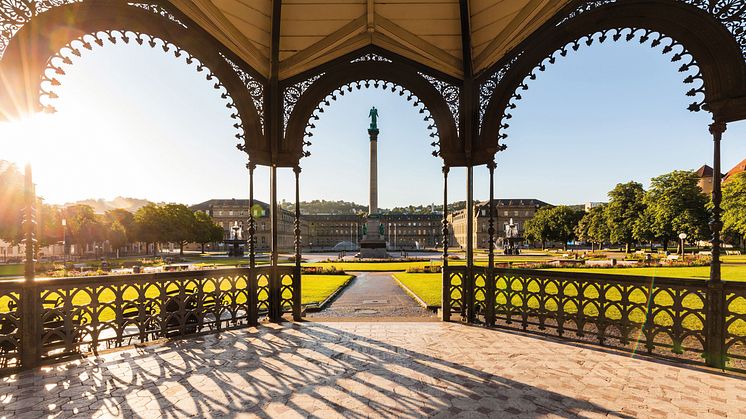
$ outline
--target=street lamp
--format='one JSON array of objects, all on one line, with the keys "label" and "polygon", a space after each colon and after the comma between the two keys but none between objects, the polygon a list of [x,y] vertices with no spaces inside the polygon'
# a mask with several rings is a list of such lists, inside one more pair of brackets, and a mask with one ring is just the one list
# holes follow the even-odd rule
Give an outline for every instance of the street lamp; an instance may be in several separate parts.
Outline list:
[{"label": "street lamp", "polygon": [[67,262],[66,261],[66,255],[67,251],[66,244],[66,228],[67,222],[66,224],[66,219],[62,218],[61,224],[63,228],[63,263]]},{"label": "street lamp", "polygon": [[682,257],[683,259],[684,253],[684,241],[687,237],[687,234],[685,233],[680,233],[678,237],[679,237],[681,241],[680,254]]}]

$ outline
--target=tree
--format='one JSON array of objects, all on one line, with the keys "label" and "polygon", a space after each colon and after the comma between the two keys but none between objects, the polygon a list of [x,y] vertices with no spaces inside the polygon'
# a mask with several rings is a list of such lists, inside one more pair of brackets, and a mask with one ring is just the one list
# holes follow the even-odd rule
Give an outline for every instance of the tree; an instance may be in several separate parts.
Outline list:
[{"label": "tree", "polygon": [[536,211],[534,217],[527,221],[524,226],[524,234],[529,240],[536,241],[540,241],[542,244],[542,248],[546,248],[546,242],[552,239],[552,231],[551,227],[552,223],[551,216],[551,207],[543,207]]},{"label": "tree", "polygon": [[67,221],[68,240],[76,245],[79,251],[87,245],[90,244],[103,241],[105,237],[105,227],[100,217],[96,215],[91,207],[87,205],[74,205],[64,209],[63,216]]},{"label": "tree", "polygon": [[180,251],[180,255],[183,255],[183,248],[186,244],[195,240],[195,215],[186,205],[180,204],[167,204],[162,207],[165,222],[164,237],[166,241],[179,244]]},{"label": "tree", "polygon": [[222,240],[224,232],[223,228],[215,223],[209,215],[199,210],[195,215],[194,242],[201,244],[203,254],[205,251],[205,244]]},{"label": "tree", "polygon": [[136,234],[135,231],[136,229],[134,215],[128,211],[123,209],[114,209],[106,212],[104,216],[106,227],[106,237],[113,249],[120,249],[132,241]]},{"label": "tree", "polygon": [[550,232],[550,236],[552,240],[561,241],[563,244],[563,250],[567,250],[567,243],[575,239],[576,235],[575,232],[578,224],[584,212],[574,210],[567,206],[558,206],[552,208],[549,210]]},{"label": "tree", "polygon": [[606,218],[605,208],[601,206],[591,208],[588,212],[583,215],[578,224],[576,230],[576,235],[579,240],[591,243],[592,251],[594,250],[593,245],[597,243],[600,249],[604,242],[608,241],[609,235],[609,231]]},{"label": "tree", "polygon": [[746,172],[736,175],[724,185],[722,190],[723,194],[722,205],[723,212],[722,217],[724,233],[740,237],[742,245],[746,248]]},{"label": "tree", "polygon": [[686,233],[690,241],[705,238],[709,231],[708,225],[709,215],[706,206],[709,200],[698,185],[698,178],[693,171],[674,171],[651,179],[651,187],[645,195],[644,201],[650,212],[650,217],[652,221],[652,230],[657,238],[661,240],[666,250],[669,240],[677,240],[679,233]]},{"label": "tree", "polygon": [[137,240],[144,242],[148,244],[152,243],[154,247],[154,255],[157,254],[157,244],[164,240],[165,233],[166,219],[162,208],[152,203],[150,203],[140,208],[134,215],[135,231]]},{"label": "tree", "polygon": [[644,200],[645,192],[641,184],[636,182],[619,183],[608,194],[610,200],[605,208],[607,224],[609,232],[609,240],[614,243],[624,244],[625,248],[625,253],[629,253],[630,247],[635,242],[635,226],[645,209],[645,205]]}]

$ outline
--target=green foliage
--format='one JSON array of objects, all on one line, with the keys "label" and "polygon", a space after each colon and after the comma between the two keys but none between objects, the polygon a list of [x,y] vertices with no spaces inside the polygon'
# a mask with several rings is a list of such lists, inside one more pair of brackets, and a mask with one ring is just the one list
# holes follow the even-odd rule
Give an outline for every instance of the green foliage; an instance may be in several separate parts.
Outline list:
[{"label": "green foliage", "polygon": [[582,212],[574,210],[567,206],[559,206],[550,208],[545,207],[538,210],[533,219],[527,221],[525,225],[525,235],[531,240],[542,242],[544,248],[546,241],[558,241],[563,243],[564,248],[567,242],[573,240],[576,236],[576,228],[583,214]]},{"label": "green foliage", "polygon": [[579,240],[591,243],[598,244],[600,248],[603,243],[609,240],[609,235],[610,235],[604,206],[590,208],[590,211],[584,214],[577,226],[576,231],[576,235]]},{"label": "green foliage", "polygon": [[636,182],[619,183],[608,194],[610,200],[605,209],[605,216],[607,223],[609,234],[609,240],[613,243],[624,244],[626,252],[629,252],[629,247],[635,242],[635,227],[646,208],[644,200],[645,192],[641,184]]},{"label": "green foliage", "polygon": [[552,239],[551,216],[550,212],[551,208],[547,207],[543,207],[536,212],[534,217],[525,223],[524,230],[526,236],[529,240],[542,242],[542,248],[546,248],[546,242]]},{"label": "green foliage", "polygon": [[651,187],[645,195],[644,202],[647,208],[649,220],[652,221],[652,233],[665,244],[672,240],[678,240],[679,233],[687,233],[689,240],[703,239],[709,234],[708,224],[709,214],[706,208],[708,199],[698,185],[698,179],[695,173],[691,171],[675,171],[651,179]]},{"label": "green foliage", "polygon": [[166,204],[161,209],[164,219],[164,236],[165,241],[179,244],[180,248],[180,254],[183,254],[183,246],[189,242],[194,240],[195,234],[195,226],[196,222],[195,215],[185,204]]},{"label": "green foliage", "polygon": [[74,205],[64,209],[61,216],[66,219],[67,225],[67,241],[76,245],[82,248],[87,244],[103,241],[106,235],[106,229],[104,224],[102,218],[96,215],[91,207],[87,205]]},{"label": "green foliage", "polygon": [[746,239],[746,172],[735,175],[733,179],[723,185],[722,215],[723,227],[724,232],[739,236]]},{"label": "green foliage", "polygon": [[222,227],[216,224],[213,220],[206,212],[199,211],[194,214],[195,218],[193,240],[203,246],[203,254],[204,252],[204,245],[211,242],[216,242],[223,239],[224,231]]},{"label": "green foliage", "polygon": [[152,203],[149,203],[141,208],[134,214],[134,218],[136,225],[136,239],[143,242],[150,243],[158,243],[163,241],[165,233],[165,217],[162,208]]}]

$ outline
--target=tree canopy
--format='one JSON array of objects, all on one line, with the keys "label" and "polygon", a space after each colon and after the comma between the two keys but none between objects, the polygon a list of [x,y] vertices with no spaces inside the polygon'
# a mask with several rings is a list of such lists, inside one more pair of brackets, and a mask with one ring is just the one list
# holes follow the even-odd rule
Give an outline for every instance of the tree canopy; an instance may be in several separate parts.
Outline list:
[{"label": "tree canopy", "polygon": [[723,212],[722,216],[723,226],[723,231],[727,234],[735,235],[741,238],[742,243],[746,245],[746,172],[736,174],[733,178],[723,185],[723,195],[722,206]]}]

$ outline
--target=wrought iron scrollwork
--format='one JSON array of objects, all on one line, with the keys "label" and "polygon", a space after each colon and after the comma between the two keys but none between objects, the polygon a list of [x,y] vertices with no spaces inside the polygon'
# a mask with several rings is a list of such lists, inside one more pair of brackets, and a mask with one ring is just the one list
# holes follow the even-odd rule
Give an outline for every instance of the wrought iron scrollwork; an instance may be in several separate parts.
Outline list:
[{"label": "wrought iron scrollwork", "polygon": [[[46,113],[57,111],[51,103],[60,96],[54,91],[61,85],[60,76],[66,75],[64,67],[73,65],[75,58],[82,57],[83,51],[91,51],[95,46],[102,47],[107,43],[114,44],[121,42],[127,44],[134,42],[141,46],[147,46],[151,48],[160,48],[166,53],[173,53],[174,57],[178,59],[184,56],[184,62],[188,65],[193,65],[197,72],[204,72],[206,80],[213,81],[213,88],[221,92],[221,98],[226,100],[226,107],[232,111],[231,118],[238,121],[233,125],[237,130],[235,137],[240,140],[245,140],[245,134],[238,110],[233,100],[225,87],[210,69],[187,51],[172,43],[150,35],[136,32],[120,30],[108,30],[85,35],[70,42],[48,59],[46,69],[43,74],[40,86],[40,101]],[[240,148],[244,145],[239,144]]]},{"label": "wrought iron scrollwork", "polygon": [[[683,3],[691,5],[707,12],[727,29],[733,36],[741,49],[744,59],[746,59],[746,0],[677,0]],[[592,0],[583,3],[556,24],[559,26],[572,19],[586,12],[611,3],[615,3],[619,0]]]},{"label": "wrought iron scrollwork", "polygon": [[[489,102],[495,90],[520,55],[520,53],[505,64],[496,71],[486,80],[479,85],[479,126],[480,132]],[[506,124],[503,128],[507,128]]]},{"label": "wrought iron scrollwork", "polygon": [[369,53],[351,60],[350,63],[365,62],[371,61],[378,62],[385,62],[389,63],[393,62],[389,59],[380,55],[373,53]]},{"label": "wrought iron scrollwork", "polygon": [[458,133],[460,130],[460,103],[461,89],[456,85],[451,84],[421,72],[418,72],[419,75],[427,80],[441,95],[447,104],[453,116],[457,131]]},{"label": "wrought iron scrollwork", "polygon": [[258,80],[252,76],[227,57],[221,53],[221,55],[225,60],[233,69],[246,87],[247,92],[251,98],[257,110],[262,131],[263,133],[265,128],[264,119],[264,85]]},{"label": "wrought iron scrollwork", "polygon": [[187,28],[187,25],[180,20],[172,13],[160,5],[145,3],[133,3],[128,3],[128,5],[140,8],[151,12],[167,19],[183,27],[183,28]]},{"label": "wrought iron scrollwork", "polygon": [[287,126],[295,106],[302,96],[305,91],[317,80],[325,74],[321,73],[289,86],[284,89],[283,94],[284,105],[283,134],[287,130]]},{"label": "wrought iron scrollwork", "polygon": [[19,30],[34,17],[41,13],[54,7],[60,6],[65,4],[81,2],[81,0],[0,0],[0,57],[1,59],[11,39],[15,34]]},{"label": "wrought iron scrollwork", "polygon": [[746,59],[746,0],[681,0],[687,3],[706,11],[719,21],[735,38],[741,49],[744,59]]},{"label": "wrought iron scrollwork", "polygon": [[[419,109],[419,113],[424,114],[423,120],[429,123],[427,128],[430,132],[429,136],[434,140],[430,145],[436,149],[431,153],[436,157],[440,155],[439,149],[440,143],[438,128],[430,111],[426,106],[413,92],[398,84],[384,80],[373,79],[367,80],[353,81],[337,88],[323,99],[312,113],[306,125],[304,133],[304,139],[314,136],[312,131],[315,127],[314,121],[321,119],[319,114],[324,112],[324,109],[330,105],[332,101],[336,100],[338,96],[343,96],[347,93],[351,92],[355,89],[359,90],[364,87],[367,88],[372,87],[390,91],[398,94]],[[296,96],[293,107],[302,93],[302,91],[295,91]],[[286,122],[289,118],[287,106],[288,95],[286,90]],[[303,142],[305,147],[312,145],[310,141],[306,140]],[[303,156],[308,157],[311,153],[305,149]]]},{"label": "wrought iron scrollwork", "polygon": [[[634,28],[614,28],[583,36],[565,45],[551,53],[528,73],[512,95],[499,118],[498,140],[504,140],[508,135],[504,132],[510,126],[505,122],[513,117],[510,111],[517,107],[517,101],[522,99],[520,91],[528,89],[528,81],[536,79],[538,72],[546,71],[547,65],[556,63],[558,57],[564,57],[571,51],[577,51],[582,45],[591,46],[594,42],[603,43],[608,40],[616,42],[622,40],[629,42],[636,39],[642,44],[647,44],[652,48],[660,47],[663,55],[671,55],[671,62],[682,62],[677,71],[688,74],[682,81],[686,84],[695,84],[685,94],[690,97],[694,97],[695,101],[690,104],[687,109],[693,112],[697,112],[701,110],[706,101],[703,77],[695,58],[682,44],[664,34],[646,29]],[[480,97],[480,108],[486,108],[489,97],[497,84],[509,69],[510,63],[501,68],[481,86]]]}]

